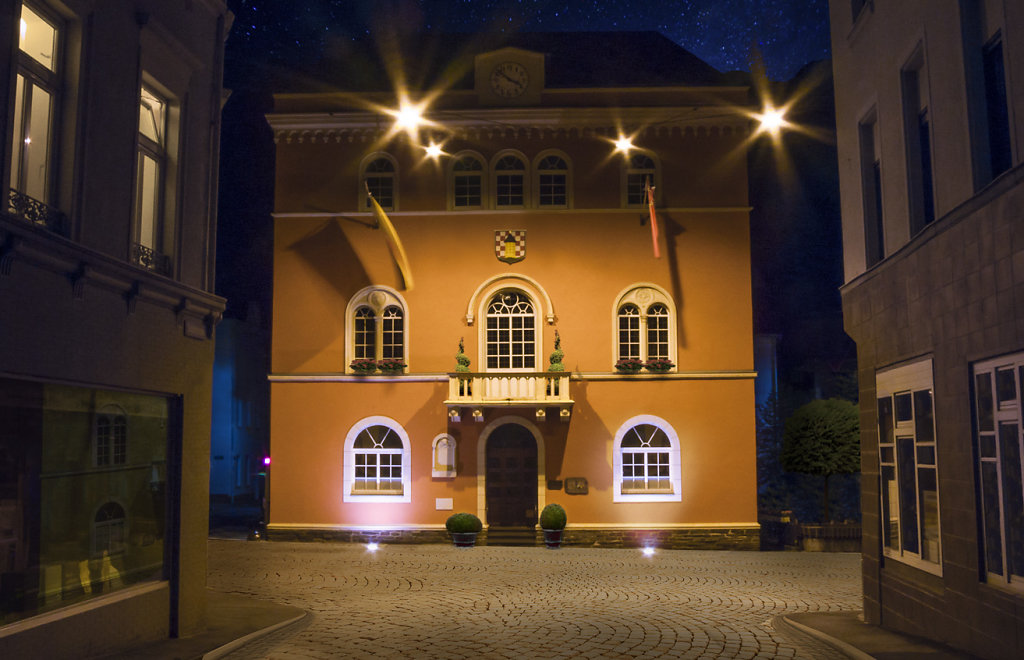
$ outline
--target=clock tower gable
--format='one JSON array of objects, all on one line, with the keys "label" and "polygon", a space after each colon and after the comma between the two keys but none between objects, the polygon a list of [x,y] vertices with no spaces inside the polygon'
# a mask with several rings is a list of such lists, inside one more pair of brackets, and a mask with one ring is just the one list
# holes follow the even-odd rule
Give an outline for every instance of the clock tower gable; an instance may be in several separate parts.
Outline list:
[{"label": "clock tower gable", "polygon": [[479,54],[475,58],[474,84],[480,106],[524,106],[539,105],[544,85],[545,54],[512,47],[507,47]]}]

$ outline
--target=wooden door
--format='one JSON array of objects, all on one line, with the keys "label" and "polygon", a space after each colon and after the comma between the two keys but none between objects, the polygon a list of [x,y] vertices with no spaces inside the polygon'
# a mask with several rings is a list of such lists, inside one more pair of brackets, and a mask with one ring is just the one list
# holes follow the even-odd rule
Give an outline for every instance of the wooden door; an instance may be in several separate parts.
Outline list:
[{"label": "wooden door", "polygon": [[538,470],[537,461],[537,444],[529,430],[517,424],[507,424],[495,430],[488,438],[486,452],[486,481],[487,519],[489,524],[498,526],[533,527],[537,521]]}]

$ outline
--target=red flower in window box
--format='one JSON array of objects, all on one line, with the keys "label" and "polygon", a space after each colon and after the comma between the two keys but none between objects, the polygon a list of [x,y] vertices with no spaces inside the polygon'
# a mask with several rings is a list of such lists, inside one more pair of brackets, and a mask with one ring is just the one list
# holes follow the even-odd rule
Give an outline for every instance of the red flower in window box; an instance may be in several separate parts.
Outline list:
[{"label": "red flower in window box", "polygon": [[675,364],[670,360],[663,358],[656,358],[647,361],[644,365],[647,370],[653,373],[666,373],[675,367]]},{"label": "red flower in window box", "polygon": [[403,370],[407,366],[402,359],[394,358],[386,358],[377,361],[376,364],[379,369],[383,372],[397,373]]},{"label": "red flower in window box", "polygon": [[637,373],[644,367],[644,363],[640,360],[636,358],[621,358],[615,364],[615,369],[622,373]]},{"label": "red flower in window box", "polygon": [[354,359],[350,364],[350,368],[357,374],[369,374],[375,372],[377,369],[377,364],[376,360],[366,358]]}]

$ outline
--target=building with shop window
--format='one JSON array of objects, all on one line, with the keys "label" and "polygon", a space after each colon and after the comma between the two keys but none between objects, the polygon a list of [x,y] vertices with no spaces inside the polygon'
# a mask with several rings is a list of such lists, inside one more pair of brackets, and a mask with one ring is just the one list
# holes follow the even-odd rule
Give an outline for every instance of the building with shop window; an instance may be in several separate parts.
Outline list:
[{"label": "building with shop window", "polygon": [[[757,548],[753,350],[746,148],[753,132],[746,86],[731,86],[719,73],[660,35],[649,33],[516,34],[499,45],[445,41],[444,85],[398,94],[364,71],[334,70],[333,91],[279,90],[269,120],[276,142],[274,289],[271,390],[270,536],[443,540],[445,519],[456,510],[475,513],[484,521],[489,542],[521,534],[532,539],[540,508],[555,501],[568,511],[567,542],[578,544]],[[404,65],[414,68],[439,52],[429,40],[405,51]],[[429,100],[418,127],[398,110],[403,100]],[[654,243],[646,190],[653,186],[657,225]],[[636,374],[616,370],[622,360],[652,365]],[[404,250],[388,239],[388,218]],[[630,148],[615,148],[620,137],[632,137]],[[367,188],[384,213],[375,214]]]},{"label": "building with shop window", "polygon": [[230,16],[222,0],[197,0],[185,3],[22,0],[0,3],[0,100],[0,177],[6,190],[0,220],[0,646],[0,657],[76,658],[116,652],[171,636],[189,636],[204,628],[209,438],[213,332],[225,302],[212,294],[222,55]]},{"label": "building with shop window", "polygon": [[1024,150],[1024,5],[1010,0],[935,3],[832,0],[830,4],[835,80],[845,272],[842,291],[846,331],[857,343],[861,400],[864,608],[866,621],[936,639],[984,658],[1018,658],[1024,656],[1024,417]]}]

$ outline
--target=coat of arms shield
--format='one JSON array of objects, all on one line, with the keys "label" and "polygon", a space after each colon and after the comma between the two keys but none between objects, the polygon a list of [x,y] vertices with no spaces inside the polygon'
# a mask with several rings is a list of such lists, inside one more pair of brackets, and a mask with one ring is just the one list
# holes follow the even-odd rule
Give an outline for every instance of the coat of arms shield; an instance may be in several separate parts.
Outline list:
[{"label": "coat of arms shield", "polygon": [[495,253],[498,260],[508,263],[514,263],[523,260],[526,255],[526,230],[495,230]]}]

